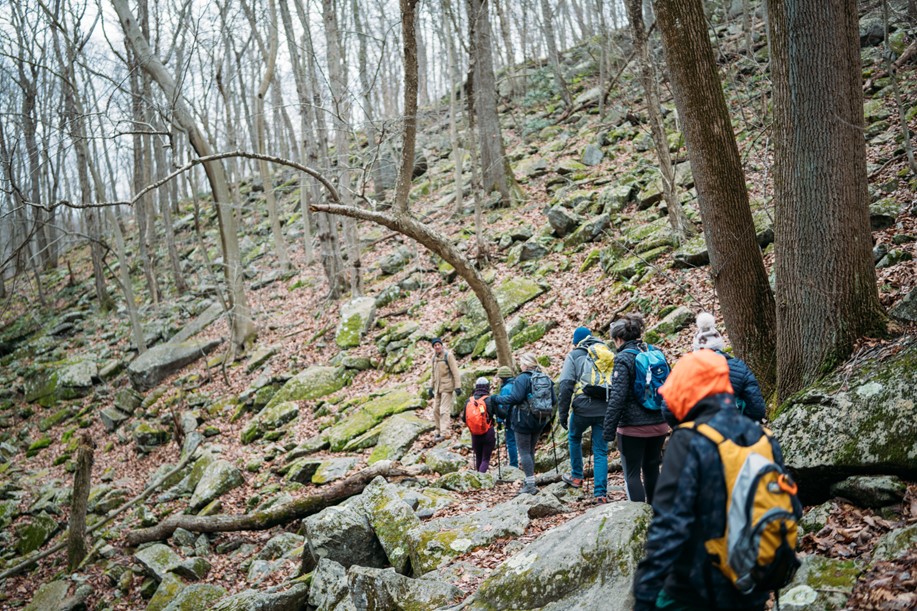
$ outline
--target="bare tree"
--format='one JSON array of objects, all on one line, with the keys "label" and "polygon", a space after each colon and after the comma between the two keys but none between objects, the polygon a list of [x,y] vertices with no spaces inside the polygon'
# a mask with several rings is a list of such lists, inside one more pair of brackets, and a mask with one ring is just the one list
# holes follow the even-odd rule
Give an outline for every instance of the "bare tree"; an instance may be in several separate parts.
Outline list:
[{"label": "bare tree", "polygon": [[568,110],[572,109],[573,103],[566,81],[563,75],[559,54],[557,48],[557,43],[554,28],[554,22],[555,16],[552,11],[549,0],[540,0],[542,30],[548,50],[549,63],[554,74],[555,82],[560,93],[565,106]]}]

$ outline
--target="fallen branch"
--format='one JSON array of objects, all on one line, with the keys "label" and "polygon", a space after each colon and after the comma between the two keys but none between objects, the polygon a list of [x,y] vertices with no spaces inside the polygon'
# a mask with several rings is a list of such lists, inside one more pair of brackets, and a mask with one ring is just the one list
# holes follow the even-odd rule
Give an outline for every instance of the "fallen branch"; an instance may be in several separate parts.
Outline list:
[{"label": "fallen branch", "polygon": [[264,511],[247,514],[226,514],[207,516],[198,516],[181,514],[170,516],[156,526],[129,531],[125,536],[125,545],[131,547],[148,542],[168,539],[179,528],[198,533],[208,533],[264,530],[298,520],[317,513],[323,509],[360,493],[376,476],[405,476],[414,475],[412,471],[394,466],[391,461],[381,461],[374,465],[345,478],[320,494],[312,494]]},{"label": "fallen branch", "polygon": [[[146,498],[162,485],[162,483],[183,469],[197,453],[190,451],[187,456],[173,469],[156,480],[140,494],[109,513],[103,520],[94,524],[85,531],[87,535],[101,528],[125,511]],[[37,562],[67,547],[67,539],[35,555],[0,573],[0,580],[13,576]]]}]

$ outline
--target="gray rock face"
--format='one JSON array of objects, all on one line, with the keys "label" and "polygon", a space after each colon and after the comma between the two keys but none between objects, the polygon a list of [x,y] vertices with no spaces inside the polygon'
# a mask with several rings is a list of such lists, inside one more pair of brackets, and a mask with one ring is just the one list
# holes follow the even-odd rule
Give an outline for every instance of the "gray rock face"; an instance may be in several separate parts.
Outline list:
[{"label": "gray rock face", "polygon": [[330,559],[322,558],[314,572],[309,592],[309,604],[317,609],[315,611],[323,611],[342,610],[350,600],[349,596],[347,576],[345,567]]},{"label": "gray rock face", "polygon": [[369,517],[370,523],[380,542],[392,566],[399,572],[404,573],[409,568],[410,556],[410,546],[407,539],[407,533],[414,527],[420,525],[420,521],[415,515],[410,506],[402,500],[395,487],[389,484],[380,476],[373,480],[364,490],[362,494],[364,507]]},{"label": "gray rock face", "polygon": [[587,166],[593,166],[599,164],[605,156],[601,148],[595,144],[590,144],[585,147],[582,156],[582,163]]},{"label": "gray rock face", "polygon": [[414,442],[422,433],[432,430],[435,426],[428,420],[419,418],[412,413],[400,413],[392,416],[385,420],[381,426],[381,430],[375,447],[367,462],[372,464],[381,460],[396,460],[401,459]]},{"label": "gray rock face", "polygon": [[480,586],[468,608],[482,610],[523,609],[541,609],[552,611],[572,609],[600,609],[614,611],[632,609],[634,603],[631,591],[632,581],[637,562],[642,558],[646,534],[652,515],[649,505],[638,503],[615,503],[589,510],[583,515],[547,533],[499,566]]},{"label": "gray rock face", "polygon": [[405,267],[412,257],[411,252],[406,248],[402,247],[394,252],[382,258],[379,262],[379,268],[384,274],[393,275]]},{"label": "gray rock face", "polygon": [[142,391],[155,387],[159,382],[173,373],[213,351],[223,340],[217,339],[204,342],[193,342],[167,343],[155,346],[146,351],[132,362],[128,367],[128,373],[132,384],[137,390]]},{"label": "gray rock face", "polygon": [[546,213],[547,219],[553,230],[556,236],[562,238],[571,233],[579,226],[581,220],[561,206],[552,206]]},{"label": "gray rock face", "polygon": [[852,476],[830,486],[832,495],[839,496],[849,499],[859,506],[877,508],[897,503],[903,500],[907,487],[897,476]]},{"label": "gray rock face", "polygon": [[165,607],[164,611],[197,611],[211,608],[212,604],[226,595],[225,589],[219,586],[208,584],[193,584],[182,589],[174,599]]},{"label": "gray rock face", "polygon": [[319,565],[324,558],[348,567],[353,564],[381,568],[387,565],[387,556],[366,515],[351,504],[345,504],[327,508],[303,521],[306,537],[306,545],[303,552],[303,571],[309,571]]},{"label": "gray rock face", "polygon": [[415,574],[420,575],[436,569],[455,557],[487,545],[499,538],[510,536],[521,536],[529,524],[528,507],[510,502],[498,505],[485,510],[426,522],[410,530],[407,534],[411,551],[411,565]]},{"label": "gray rock face", "polygon": [[904,528],[893,530],[880,537],[873,552],[872,562],[892,561],[905,555],[917,545],[917,524],[912,524]]},{"label": "gray rock face", "polygon": [[379,569],[356,566],[352,566],[347,572],[347,576],[351,600],[357,609],[389,610],[410,611],[421,609],[438,609],[452,604],[463,592],[450,584],[428,579],[413,579],[400,575],[391,569]]},{"label": "gray rock face", "polygon": [[264,590],[247,590],[240,593],[220,600],[209,608],[213,611],[300,611],[305,608],[308,601],[309,587],[302,583],[297,583],[290,587],[281,586]]},{"label": "gray rock face", "polygon": [[217,460],[207,466],[195,489],[189,504],[192,511],[198,510],[223,494],[243,484],[244,480],[240,470],[226,460]]},{"label": "gray rock face", "polygon": [[917,322],[917,287],[915,287],[901,300],[890,309],[889,314],[893,317],[912,322]]},{"label": "gray rock face", "polygon": [[881,362],[867,362],[852,375],[842,372],[832,374],[817,384],[792,397],[782,409],[772,425],[782,446],[786,464],[796,469],[804,488],[830,484],[832,475],[852,472],[896,472],[906,477],[917,474],[917,405],[913,388],[917,387],[917,345],[912,345]]},{"label": "gray rock face", "polygon": [[222,305],[218,302],[214,302],[193,320],[184,327],[168,341],[172,343],[178,343],[185,342],[217,320],[223,313]]},{"label": "gray rock face", "polygon": [[519,256],[519,262],[533,261],[538,260],[547,255],[547,248],[534,239],[530,239],[521,244]]}]

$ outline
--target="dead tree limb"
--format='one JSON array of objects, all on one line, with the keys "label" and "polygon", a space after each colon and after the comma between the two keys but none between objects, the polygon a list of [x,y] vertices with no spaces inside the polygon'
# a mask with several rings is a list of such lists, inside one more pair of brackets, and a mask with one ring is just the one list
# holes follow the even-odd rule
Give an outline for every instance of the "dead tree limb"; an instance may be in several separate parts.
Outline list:
[{"label": "dead tree limb", "polygon": [[87,554],[86,532],[86,518],[88,501],[91,485],[91,474],[94,458],[94,444],[91,437],[87,432],[80,436],[80,444],[77,452],[76,469],[74,477],[71,510],[69,519],[68,538],[67,546],[68,564],[70,571],[75,571]]},{"label": "dead tree limb", "polygon": [[382,461],[341,480],[321,493],[311,494],[280,506],[263,511],[246,514],[228,514],[207,516],[181,515],[170,516],[156,526],[129,531],[124,538],[125,545],[131,547],[148,542],[167,539],[179,528],[198,533],[208,533],[263,530],[295,521],[316,513],[341,501],[361,493],[366,486],[377,476],[389,477],[414,475],[412,471],[394,466],[390,461]]}]

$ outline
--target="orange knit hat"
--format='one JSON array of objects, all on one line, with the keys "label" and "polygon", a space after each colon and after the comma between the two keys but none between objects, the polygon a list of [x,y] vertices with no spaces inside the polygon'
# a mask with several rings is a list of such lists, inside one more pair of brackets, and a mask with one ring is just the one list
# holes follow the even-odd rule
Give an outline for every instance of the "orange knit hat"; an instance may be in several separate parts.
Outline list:
[{"label": "orange knit hat", "polygon": [[701,350],[687,355],[677,362],[659,392],[664,398],[669,409],[678,421],[682,421],[691,409],[702,399],[711,395],[734,392],[729,380],[729,367],[725,358],[711,350]]}]

